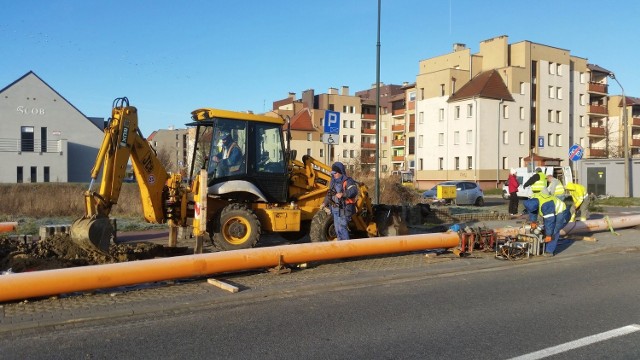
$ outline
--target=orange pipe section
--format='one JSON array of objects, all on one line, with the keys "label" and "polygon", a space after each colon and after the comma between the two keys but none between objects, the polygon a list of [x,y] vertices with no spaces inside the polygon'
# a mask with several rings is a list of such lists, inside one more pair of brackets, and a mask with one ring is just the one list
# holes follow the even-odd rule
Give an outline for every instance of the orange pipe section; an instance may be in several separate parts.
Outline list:
[{"label": "orange pipe section", "polygon": [[17,227],[18,222],[3,222],[1,223],[0,224],[0,233],[9,232],[15,231]]},{"label": "orange pipe section", "polygon": [[[640,225],[640,215],[631,215],[627,216],[615,217],[609,218],[609,223],[605,218],[582,221],[570,222],[560,232],[561,235],[567,235],[571,233],[588,232],[595,232],[609,230],[610,227],[614,229],[632,227]],[[495,230],[498,236],[506,237],[507,236],[515,237],[519,234],[523,234],[528,233],[530,228],[528,224],[525,227],[519,227],[499,228]]]},{"label": "orange pipe section", "polygon": [[111,264],[12,274],[0,276],[0,302],[106,288],[173,279],[200,277],[220,273],[272,267],[282,264],[296,264],[314,261],[416,251],[428,249],[453,248],[459,245],[459,238],[457,232],[360,239],[341,241],[288,245],[182,256],[176,257]]}]

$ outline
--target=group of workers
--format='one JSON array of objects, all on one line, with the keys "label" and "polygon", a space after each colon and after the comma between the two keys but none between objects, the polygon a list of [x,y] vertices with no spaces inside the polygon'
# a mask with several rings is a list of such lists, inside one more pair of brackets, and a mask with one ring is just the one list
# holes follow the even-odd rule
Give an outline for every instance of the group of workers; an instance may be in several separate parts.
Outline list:
[{"label": "group of workers", "polygon": [[[583,185],[570,182],[565,185],[552,175],[545,174],[541,168],[537,168],[535,173],[528,181],[523,184],[524,188],[531,187],[532,196],[523,203],[525,209],[528,214],[531,228],[535,229],[538,225],[539,216],[544,225],[545,245],[543,256],[554,256],[560,235],[560,231],[571,221],[575,221],[577,215],[580,221],[588,220],[589,214],[589,195]],[[511,198],[516,201],[515,210],[510,202],[510,211],[517,211],[517,194],[511,194]],[[515,178],[515,170],[511,169],[509,184],[511,184],[511,177]],[[567,191],[570,197],[565,196]]]}]

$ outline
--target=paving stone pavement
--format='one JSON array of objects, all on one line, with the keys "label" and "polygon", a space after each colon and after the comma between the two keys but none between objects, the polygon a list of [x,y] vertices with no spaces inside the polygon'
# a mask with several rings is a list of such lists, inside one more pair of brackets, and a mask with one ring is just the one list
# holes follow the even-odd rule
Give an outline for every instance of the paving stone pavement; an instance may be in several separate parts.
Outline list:
[{"label": "paving stone pavement", "polygon": [[[289,274],[276,275],[267,271],[256,271],[210,276],[240,288],[238,293],[232,293],[208,284],[205,278],[168,281],[102,290],[86,293],[65,294],[57,297],[11,302],[0,304],[0,337],[17,336],[45,328],[59,328],[85,325],[95,321],[117,321],[127,318],[179,312],[226,302],[241,301],[254,298],[303,291],[314,291],[340,286],[360,286],[373,281],[382,283],[396,279],[435,276],[487,269],[501,269],[537,261],[558,261],[564,257],[577,256],[605,251],[640,251],[640,227],[615,230],[617,235],[610,231],[587,234],[596,237],[597,242],[563,240],[560,244],[558,255],[553,258],[533,257],[529,259],[514,262],[496,259],[492,251],[486,252],[475,250],[471,256],[459,257],[450,252],[423,251],[401,254],[329,261],[310,265],[305,268],[293,268]],[[469,222],[468,226],[493,228],[524,225],[525,219],[519,219]],[[631,213],[640,213],[639,209],[633,209]],[[422,231],[414,228],[412,232]]]}]

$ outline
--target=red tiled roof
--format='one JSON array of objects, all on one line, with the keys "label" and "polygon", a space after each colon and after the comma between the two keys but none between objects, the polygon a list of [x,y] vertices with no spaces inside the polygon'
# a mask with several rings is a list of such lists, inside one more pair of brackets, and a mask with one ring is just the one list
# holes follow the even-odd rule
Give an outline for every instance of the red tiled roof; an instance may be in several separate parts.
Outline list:
[{"label": "red tiled roof", "polygon": [[[312,121],[310,112],[308,108],[304,108],[292,117],[290,122],[291,130],[308,131],[315,131],[317,130],[314,126]],[[287,128],[285,125],[285,129]]]},{"label": "red tiled roof", "polygon": [[458,101],[475,97],[485,98],[509,101],[514,101],[502,78],[496,70],[490,70],[479,74],[463,86],[455,93],[449,97],[448,102]]}]

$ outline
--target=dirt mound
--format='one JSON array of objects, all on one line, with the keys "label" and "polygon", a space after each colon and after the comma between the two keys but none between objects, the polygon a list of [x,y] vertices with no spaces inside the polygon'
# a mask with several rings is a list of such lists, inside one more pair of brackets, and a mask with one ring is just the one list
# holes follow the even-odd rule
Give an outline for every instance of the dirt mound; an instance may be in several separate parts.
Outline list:
[{"label": "dirt mound", "polygon": [[167,256],[178,255],[185,252],[187,248],[165,248],[161,245],[145,242],[126,244],[111,244],[108,254],[84,250],[73,243],[67,234],[53,236],[45,240],[34,242],[4,238],[0,238],[0,272],[11,271],[16,273],[20,272],[44,270],[130,261],[148,259]]}]

